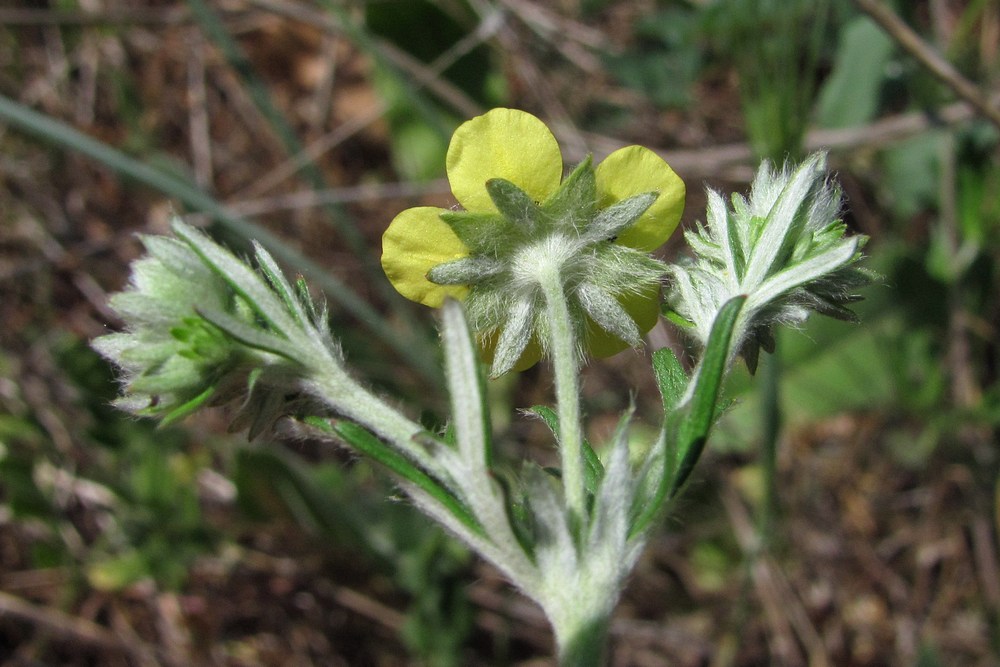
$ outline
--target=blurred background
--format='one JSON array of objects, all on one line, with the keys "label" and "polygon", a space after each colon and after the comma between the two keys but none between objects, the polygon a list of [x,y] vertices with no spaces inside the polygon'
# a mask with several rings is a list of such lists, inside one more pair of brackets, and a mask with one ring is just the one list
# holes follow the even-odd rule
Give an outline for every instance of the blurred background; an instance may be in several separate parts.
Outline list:
[{"label": "blurred background", "polygon": [[[495,574],[406,505],[377,471],[334,446],[285,433],[251,442],[225,431],[225,415],[210,411],[163,430],[112,410],[116,379],[87,341],[121,325],[105,304],[141,251],[136,233],[163,233],[174,210],[240,251],[255,237],[326,298],[352,367],[407,411],[433,426],[445,415],[433,313],[397,296],[379,271],[380,235],[397,211],[417,204],[453,206],[443,171],[448,138],[458,123],[495,105],[523,108],[547,120],[571,162],[637,142],[659,151],[688,184],[687,226],[703,217],[705,187],[744,193],[760,159],[783,162],[823,148],[846,194],[845,221],[870,238],[867,265],[881,274],[859,305],[860,325],[814,319],[802,332],[783,332],[753,378],[737,367],[727,390],[732,401],[682,502],[652,539],[614,619],[613,665],[995,665],[1000,659],[1000,564],[997,541],[1000,170],[997,159],[1000,80],[1000,4],[995,0],[917,0],[870,6],[870,0],[4,0],[0,19],[0,665],[546,665],[552,642],[542,615]],[[650,333],[648,348],[594,363],[585,371],[584,400],[592,441],[606,437],[631,399],[638,405],[637,445],[656,432],[659,402],[648,364],[650,349],[684,342],[663,323]],[[504,457],[555,460],[545,428],[516,412],[551,400],[547,370],[536,368],[491,384],[493,411]],[[685,253],[680,232],[661,252],[669,260]]]}]

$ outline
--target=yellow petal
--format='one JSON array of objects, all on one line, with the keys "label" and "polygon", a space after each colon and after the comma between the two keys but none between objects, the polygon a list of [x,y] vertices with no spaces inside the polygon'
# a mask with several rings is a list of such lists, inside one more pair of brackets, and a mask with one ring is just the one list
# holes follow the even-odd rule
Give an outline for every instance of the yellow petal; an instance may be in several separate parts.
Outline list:
[{"label": "yellow petal", "polygon": [[[632,294],[619,297],[619,301],[623,307],[631,316],[642,333],[648,332],[656,323],[659,316],[659,284],[654,284],[638,294]],[[588,318],[586,337],[586,345],[591,354],[597,357],[609,357],[629,347],[627,343],[602,329]]]},{"label": "yellow petal", "polygon": [[685,195],[685,185],[665,161],[649,149],[639,146],[628,146],[612,153],[596,167],[596,181],[600,208],[604,208],[629,197],[649,192],[658,192],[659,196],[652,205],[635,224],[620,234],[616,242],[622,245],[649,252],[663,244],[677,226],[683,211]]},{"label": "yellow petal", "polygon": [[562,177],[562,158],[556,139],[542,121],[527,112],[503,108],[497,108],[463,123],[452,136],[446,159],[447,173],[453,194],[462,206],[468,211],[495,211],[496,209],[485,188],[485,183],[492,178],[503,178],[516,184],[536,201],[543,201],[558,188]]},{"label": "yellow petal", "polygon": [[381,261],[384,272],[396,290],[409,299],[431,307],[440,307],[448,296],[459,299],[464,298],[469,289],[464,286],[443,286],[432,283],[426,277],[429,270],[436,265],[468,256],[468,250],[447,224],[439,218],[444,209],[432,207],[418,207],[405,210],[395,217],[383,235],[383,249]]}]

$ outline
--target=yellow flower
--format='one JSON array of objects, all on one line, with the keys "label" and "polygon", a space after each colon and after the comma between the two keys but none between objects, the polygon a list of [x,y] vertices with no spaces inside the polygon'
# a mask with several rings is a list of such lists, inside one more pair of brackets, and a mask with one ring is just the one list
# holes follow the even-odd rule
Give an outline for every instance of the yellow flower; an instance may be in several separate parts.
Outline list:
[{"label": "yellow flower", "polygon": [[[527,318],[532,341],[520,341],[520,368],[539,359],[538,343],[545,344],[536,314],[524,314],[537,301],[525,263],[554,262],[564,278],[567,300],[578,305],[581,335],[588,350],[598,356],[609,356],[636,342],[629,325],[620,323],[619,306],[643,334],[655,324],[659,309],[659,278],[662,266],[646,254],[660,246],[677,226],[684,204],[685,185],[663,160],[646,148],[632,145],[614,152],[594,168],[588,159],[563,179],[563,161],[557,141],[542,121],[527,112],[500,108],[466,122],[456,130],[449,147],[446,164],[451,190],[464,212],[421,206],[401,211],[383,235],[382,267],[394,287],[405,297],[431,307],[440,307],[447,297],[466,300],[472,323],[488,357],[512,314],[520,312],[519,322]],[[607,294],[619,305],[608,305]]]}]

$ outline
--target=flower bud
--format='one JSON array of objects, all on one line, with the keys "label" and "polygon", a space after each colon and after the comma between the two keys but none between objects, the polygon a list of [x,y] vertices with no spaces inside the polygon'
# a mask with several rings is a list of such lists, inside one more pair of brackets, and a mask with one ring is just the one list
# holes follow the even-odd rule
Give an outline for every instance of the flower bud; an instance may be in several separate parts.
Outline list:
[{"label": "flower bud", "polygon": [[754,179],[748,199],[735,194],[728,208],[721,194],[708,190],[707,223],[685,234],[695,256],[689,261],[671,267],[673,285],[667,300],[670,317],[688,327],[695,338],[704,345],[720,307],[735,296],[748,296],[734,332],[732,351],[744,357],[751,372],[755,369],[760,348],[773,352],[773,325],[778,324],[799,325],[812,311],[850,321],[856,318],[846,305],[861,299],[853,291],[871,281],[873,274],[857,266],[866,236],[846,236],[847,227],[838,217],[841,205],[841,190],[826,177],[826,154],[816,153],[794,169],[787,165],[778,171],[765,161]]}]

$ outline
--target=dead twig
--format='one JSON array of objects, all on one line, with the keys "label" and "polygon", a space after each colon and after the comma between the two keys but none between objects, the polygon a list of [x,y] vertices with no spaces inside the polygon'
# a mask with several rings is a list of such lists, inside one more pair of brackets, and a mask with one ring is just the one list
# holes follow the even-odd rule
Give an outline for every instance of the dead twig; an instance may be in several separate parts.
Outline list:
[{"label": "dead twig", "polygon": [[[819,129],[811,131],[805,137],[805,147],[807,151],[826,150],[837,154],[859,149],[875,150],[934,128],[960,125],[976,117],[976,111],[966,102],[955,102],[935,110],[909,112],[887,117],[864,126],[840,129]],[[749,168],[739,171],[734,169],[747,167],[756,161],[749,144],[741,142],[693,149],[656,150],[675,170],[686,178],[725,177],[739,180],[752,174]],[[628,142],[606,136],[590,134],[586,137],[596,160],[602,159],[615,150],[624,147]],[[1000,93],[991,96],[991,103],[1000,105]],[[567,150],[568,159],[582,159],[583,154],[572,154]]]},{"label": "dead twig", "polygon": [[868,15],[877,23],[908,53],[924,66],[929,72],[954,91],[956,95],[967,102],[1000,129],[1000,108],[991,103],[973,83],[963,76],[960,72],[938,53],[888,7],[878,0],[853,0],[859,9]]},{"label": "dead twig", "polygon": [[100,11],[78,10],[61,10],[26,8],[0,8],[0,25],[9,26],[54,26],[63,25],[86,26],[119,25],[137,25],[141,24],[152,25],[174,25],[184,23],[191,18],[186,6],[160,8],[152,7],[127,7],[121,6]]},{"label": "dead twig", "polygon": [[564,57],[568,63],[575,65],[591,76],[601,76],[604,72],[603,65],[599,57],[592,52],[606,50],[607,38],[600,31],[558,14],[544,5],[526,0],[501,0],[503,5],[516,15],[540,38],[548,43]]},{"label": "dead twig", "polygon": [[[806,145],[809,151],[822,150],[846,152],[859,148],[876,149],[920,133],[932,127],[957,125],[975,118],[975,111],[965,102],[956,102],[932,112],[911,112],[888,117],[865,126],[834,130],[814,130],[806,136]],[[233,198],[231,205],[234,211],[246,216],[262,215],[281,210],[311,208],[333,203],[347,203],[399,197],[415,197],[433,194],[446,194],[449,190],[447,182],[443,180],[421,184],[401,183],[369,184],[318,191],[313,190],[299,191],[272,197],[251,199],[256,191],[267,187],[256,187]],[[747,143],[735,143],[688,150],[660,150],[656,151],[677,171],[689,179],[725,176],[739,181],[755,158]],[[381,114],[382,109],[377,109],[367,115],[346,123],[307,149],[310,156],[315,158],[374,120]],[[592,147],[597,160],[626,145],[623,141],[602,135],[586,134],[586,143]],[[566,150],[567,158],[573,160],[582,159],[583,155]],[[280,167],[272,172],[287,176],[289,172]],[[982,335],[989,338],[991,331],[986,331]]]},{"label": "dead twig", "polygon": [[231,204],[232,210],[240,215],[250,217],[268,214],[278,211],[308,209],[333,204],[341,204],[361,202],[372,202],[381,200],[403,198],[418,198],[430,195],[442,195],[450,193],[449,182],[443,178],[427,182],[368,183],[325,190],[301,190],[265,198],[242,200]]},{"label": "dead twig", "polygon": [[[475,30],[449,48],[432,62],[426,65],[385,41],[376,43],[384,56],[403,71],[413,77],[413,91],[419,91],[426,88],[463,115],[471,117],[482,113],[482,108],[457,88],[446,82],[440,75],[459,59],[492,37],[500,27],[502,20],[501,13],[493,12],[483,18]],[[381,118],[388,110],[388,102],[382,101],[362,115],[351,119],[315,141],[243,191],[234,198],[259,196],[292,175],[306,164],[317,159]],[[298,5],[277,0],[254,0],[254,2],[271,11],[278,11],[289,18],[322,26],[328,36],[339,37],[341,28],[327,15]]]},{"label": "dead twig", "polygon": [[[436,63],[429,66],[387,41],[375,39],[371,42],[379,55],[411,80],[416,87],[425,89],[439,100],[461,114],[471,116],[482,113],[482,108],[463,91],[440,76],[440,70],[436,69],[441,63]],[[248,0],[250,5],[293,20],[299,21],[337,35],[348,34],[348,30],[331,14],[314,8],[306,3],[289,0]],[[456,44],[445,54],[438,58],[458,58],[462,55],[490,37],[493,30],[497,27],[495,23],[483,20],[474,32]]]},{"label": "dead twig", "polygon": [[187,105],[189,114],[188,123],[190,136],[189,140],[194,174],[196,182],[202,189],[211,192],[214,180],[213,171],[212,145],[209,113],[207,103],[206,68],[203,40],[200,33],[194,31],[189,37],[189,46],[191,57],[187,59]]},{"label": "dead twig", "polygon": [[[811,621],[807,612],[778,566],[768,554],[759,552],[759,539],[744,505],[730,484],[723,492],[722,499],[734,531],[736,539],[744,553],[751,560],[750,569],[753,583],[764,609],[767,620],[772,629],[774,650],[783,664],[807,664],[811,667],[826,667],[832,663],[821,638]],[[795,637],[807,651],[808,659],[804,659]]]},{"label": "dead twig", "polygon": [[0,591],[0,617],[8,616],[36,626],[60,639],[90,646],[102,650],[123,654],[142,665],[162,665],[154,649],[138,641],[127,641],[105,628],[88,620],[74,616],[58,610],[34,604],[14,595]]}]

